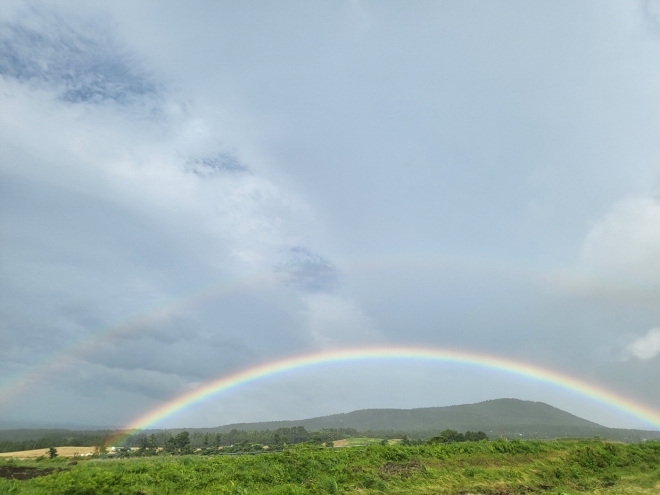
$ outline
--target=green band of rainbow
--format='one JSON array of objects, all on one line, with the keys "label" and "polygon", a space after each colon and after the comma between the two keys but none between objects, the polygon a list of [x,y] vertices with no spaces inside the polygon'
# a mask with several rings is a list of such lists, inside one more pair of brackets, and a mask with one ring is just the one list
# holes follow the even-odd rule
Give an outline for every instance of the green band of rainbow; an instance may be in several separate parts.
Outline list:
[{"label": "green band of rainbow", "polygon": [[376,348],[360,348],[316,353],[279,360],[254,367],[214,380],[174,399],[138,418],[126,428],[130,432],[153,427],[166,418],[212,396],[264,378],[321,364],[340,363],[355,361],[392,359],[399,360],[416,360],[442,362],[465,365],[506,372],[540,382],[547,383],[578,394],[634,417],[642,420],[655,428],[660,428],[660,414],[648,407],[602,388],[563,374],[526,363],[489,355],[442,348],[416,347],[380,347]]}]

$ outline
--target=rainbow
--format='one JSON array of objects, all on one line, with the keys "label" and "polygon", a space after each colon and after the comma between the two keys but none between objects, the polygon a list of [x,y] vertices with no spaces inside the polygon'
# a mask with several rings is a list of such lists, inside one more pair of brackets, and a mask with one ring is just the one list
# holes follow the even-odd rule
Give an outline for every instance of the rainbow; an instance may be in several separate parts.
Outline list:
[{"label": "rainbow", "polygon": [[[113,325],[88,333],[81,338],[75,340],[39,362],[34,363],[0,381],[0,407],[9,403],[11,398],[26,391],[41,380],[51,377],[53,373],[61,371],[74,364],[76,360],[94,351],[104,344],[132,333],[139,329],[167,319],[177,312],[208,300],[237,290],[277,283],[282,281],[275,273],[249,273],[226,281],[220,284],[198,290],[193,293],[170,300],[166,303],[135,315]],[[355,270],[376,270],[383,266],[438,268],[446,266],[467,266],[485,271],[527,278],[540,283],[544,283],[578,292],[588,290],[592,292],[605,284],[596,280],[592,284],[589,278],[581,278],[567,274],[542,275],[531,267],[483,258],[445,253],[424,253],[420,255],[370,257],[362,259],[345,260],[339,265]],[[639,296],[634,300],[639,303]],[[608,293],[599,295],[606,297]]]},{"label": "rainbow", "polygon": [[[103,345],[132,334],[139,329],[167,319],[177,312],[202,303],[216,297],[220,297],[237,291],[256,287],[273,286],[283,281],[283,277],[274,272],[261,272],[257,271],[238,275],[219,284],[197,290],[189,294],[175,298],[109,326],[89,332],[38,362],[32,364],[0,381],[0,407],[9,404],[12,398],[27,391],[41,381],[49,378],[55,373],[65,370],[79,359],[93,352]],[[501,263],[464,256],[453,255],[445,253],[434,253],[434,256],[388,256],[380,258],[370,257],[353,261],[345,260],[340,265],[354,269],[375,270],[383,266],[407,266],[421,264],[424,268],[462,265],[478,266],[482,269],[507,271],[514,269]]]},{"label": "rainbow", "polygon": [[422,347],[377,347],[373,348],[359,348],[321,352],[283,359],[252,367],[209,382],[162,405],[147,413],[130,423],[122,436],[134,434],[140,430],[152,428],[165,419],[211,397],[262,379],[289,372],[324,364],[338,364],[355,361],[394,360],[430,361],[472,366],[509,373],[540,382],[550,384],[588,398],[643,421],[655,428],[660,428],[660,413],[646,406],[608,390],[567,375],[526,363],[484,354],[444,348]]},{"label": "rainbow", "polygon": [[267,285],[274,285],[278,280],[276,274],[263,274],[257,273],[245,275],[239,278],[229,279],[223,283],[199,290],[189,295],[171,300],[164,304],[128,318],[121,322],[88,334],[81,338],[76,340],[42,361],[34,364],[22,371],[0,382],[0,406],[7,404],[11,398],[25,391],[40,380],[52,376],[53,373],[64,370],[79,358],[94,351],[104,344],[131,334],[140,328],[144,328],[157,322],[166,320],[179,311],[204,302],[210,299],[253,287],[263,287]]}]

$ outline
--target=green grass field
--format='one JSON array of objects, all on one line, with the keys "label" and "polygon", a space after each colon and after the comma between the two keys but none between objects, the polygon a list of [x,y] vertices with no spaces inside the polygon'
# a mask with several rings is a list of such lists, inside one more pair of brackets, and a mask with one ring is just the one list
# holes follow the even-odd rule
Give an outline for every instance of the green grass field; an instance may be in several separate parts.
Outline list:
[{"label": "green grass field", "polygon": [[342,441],[337,442],[343,446],[345,441],[347,447],[364,446],[369,445],[380,444],[382,440],[381,439],[364,437],[357,437],[353,438],[348,438]]},{"label": "green grass field", "polygon": [[345,493],[373,494],[382,493],[405,494],[526,494],[530,493],[569,494],[587,493],[608,495],[660,493],[660,441],[626,445],[592,441],[504,441],[412,446],[397,445],[335,448],[316,448],[297,446],[280,453],[228,456],[163,456],[122,459],[91,459],[70,466],[67,459],[43,460],[39,462],[0,461],[0,475],[7,476],[18,468],[61,469],[50,474],[25,480],[0,479],[0,493],[65,494],[69,495],[128,494],[322,494]]}]

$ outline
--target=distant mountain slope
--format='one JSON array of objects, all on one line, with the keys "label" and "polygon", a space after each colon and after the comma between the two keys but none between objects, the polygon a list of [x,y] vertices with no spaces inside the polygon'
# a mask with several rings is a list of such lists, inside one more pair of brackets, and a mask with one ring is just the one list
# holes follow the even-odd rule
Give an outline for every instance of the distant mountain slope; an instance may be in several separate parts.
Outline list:
[{"label": "distant mountain slope", "polygon": [[[303,425],[309,432],[327,428],[352,428],[360,432],[372,432],[377,437],[406,434],[413,438],[429,438],[446,429],[484,431],[492,440],[499,437],[548,439],[568,437],[581,438],[598,436],[605,439],[627,442],[638,442],[651,439],[660,440],[660,431],[607,428],[544,403],[511,399],[497,399],[474,404],[410,409],[370,409],[300,420],[233,424],[211,428],[185,428],[193,434],[228,432],[232,430],[273,430]],[[0,423],[0,441],[23,441],[47,438],[51,439],[84,440],[80,445],[92,445],[90,438],[110,435],[110,429],[86,430],[53,429],[47,428],[30,429],[4,428]],[[146,430],[145,433],[168,433],[174,435],[184,430],[183,427],[165,430]]]},{"label": "distant mountain slope", "polygon": [[523,426],[542,425],[556,427],[573,427],[603,428],[601,425],[581,418],[544,403],[514,399],[496,399],[473,404],[411,409],[373,409],[359,410],[348,413],[299,420],[233,424],[214,428],[215,431],[229,431],[233,429],[246,430],[261,430],[283,428],[295,426],[302,426],[311,431],[327,428],[354,428],[359,431],[382,430],[419,431],[453,429],[461,431],[482,429],[500,425],[510,425]]},{"label": "distant mountain slope", "polygon": [[119,430],[116,429],[94,430],[80,430],[58,429],[37,429],[24,428],[20,429],[0,429],[0,441],[20,441],[33,440],[45,438],[67,438],[98,437],[102,437],[110,435]]}]

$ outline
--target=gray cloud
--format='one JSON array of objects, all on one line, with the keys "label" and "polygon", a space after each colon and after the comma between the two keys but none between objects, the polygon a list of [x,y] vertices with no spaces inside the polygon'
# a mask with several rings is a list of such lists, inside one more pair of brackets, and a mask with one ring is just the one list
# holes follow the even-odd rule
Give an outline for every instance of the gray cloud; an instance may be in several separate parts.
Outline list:
[{"label": "gray cloud", "polygon": [[8,21],[0,23],[0,74],[40,86],[46,86],[57,91],[62,100],[73,103],[96,103],[111,101],[121,104],[135,103],[136,99],[156,96],[160,88],[139,64],[129,51],[121,47],[108,25],[99,21],[93,22],[75,17],[63,16],[53,11],[49,12],[31,10],[21,15],[18,20]]},{"label": "gray cloud", "polygon": [[642,9],[642,13],[647,24],[654,34],[660,35],[660,3],[656,0],[641,0]]},{"label": "gray cloud", "polygon": [[[201,382],[285,356],[353,345],[409,344],[463,348],[536,364],[586,380],[657,408],[657,358],[621,360],[623,349],[657,325],[658,179],[658,43],[645,34],[639,4],[537,2],[523,9],[499,1],[468,4],[419,3],[407,8],[385,3],[266,5],[258,13],[243,4],[212,3],[200,9],[175,2],[114,2],[103,5],[67,0],[54,5],[35,1],[32,8],[0,6],[0,374],[10,386],[37,368],[41,374],[0,409],[0,420],[26,419],[47,421],[118,424]],[[400,362],[320,369],[244,387],[171,420],[193,426],[339,412],[362,407],[410,407],[482,400],[500,395],[543,400],[612,425],[647,426],[561,390],[490,372]],[[354,391],[345,388],[356,376],[361,380]]]},{"label": "gray cloud", "polygon": [[226,153],[219,153],[215,155],[203,158],[192,159],[187,162],[188,169],[193,173],[201,177],[210,177],[220,173],[233,173],[248,172],[248,167],[243,164],[233,155]]},{"label": "gray cloud", "polygon": [[276,271],[287,275],[287,283],[304,290],[311,291],[319,291],[328,290],[334,287],[338,283],[339,275],[338,269],[331,263],[320,255],[314,253],[308,249],[300,246],[296,246],[289,249],[286,256],[288,259],[284,262],[280,263],[275,267]]}]

